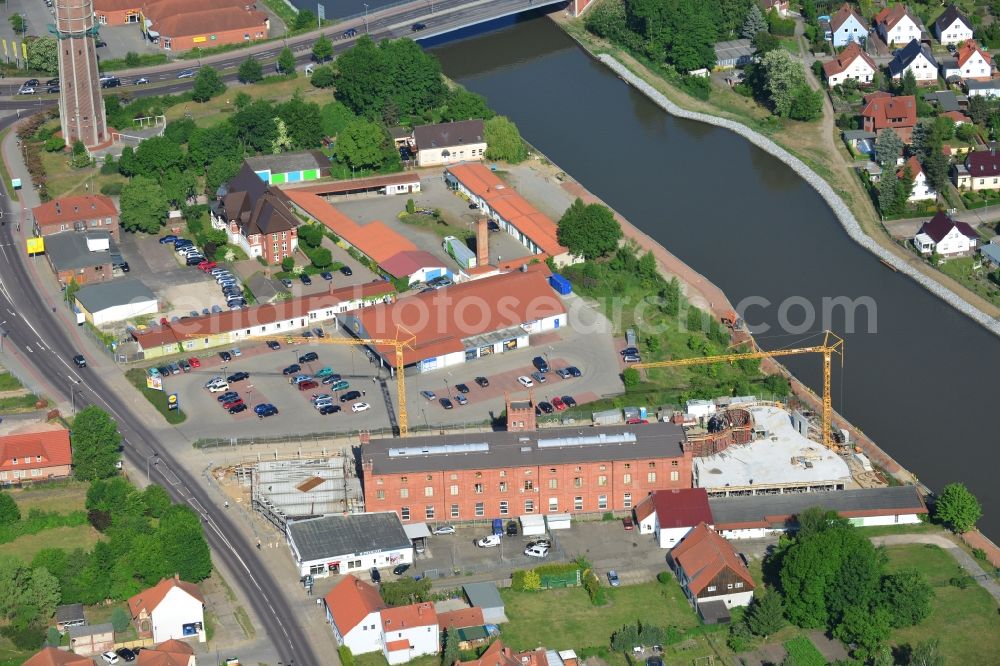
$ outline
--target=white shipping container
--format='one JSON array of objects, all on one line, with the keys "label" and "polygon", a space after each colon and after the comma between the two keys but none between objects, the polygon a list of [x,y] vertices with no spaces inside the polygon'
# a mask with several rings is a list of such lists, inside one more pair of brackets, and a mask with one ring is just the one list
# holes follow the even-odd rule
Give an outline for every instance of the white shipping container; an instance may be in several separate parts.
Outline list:
[{"label": "white shipping container", "polygon": [[521,515],[520,520],[522,534],[526,536],[533,536],[544,535],[546,532],[544,516],[539,515]]}]

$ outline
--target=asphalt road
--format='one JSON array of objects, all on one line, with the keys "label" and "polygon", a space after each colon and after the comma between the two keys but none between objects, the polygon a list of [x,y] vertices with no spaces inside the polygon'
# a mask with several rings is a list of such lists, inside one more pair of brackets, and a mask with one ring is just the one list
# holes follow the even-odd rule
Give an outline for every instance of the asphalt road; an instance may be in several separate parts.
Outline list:
[{"label": "asphalt road", "polygon": [[[318,659],[275,580],[256,556],[256,549],[233,524],[224,511],[220,511],[195,477],[177,463],[170,452],[130,409],[128,401],[109,388],[96,368],[77,369],[71,358],[82,351],[75,348],[66,331],[31,278],[24,254],[10,227],[20,211],[13,209],[4,182],[0,200],[3,216],[0,221],[0,328],[7,344],[14,344],[31,364],[78,407],[94,404],[108,411],[117,422],[124,441],[124,457],[136,469],[142,469],[152,459],[151,472],[153,479],[165,487],[175,501],[189,505],[202,517],[205,533],[216,562],[222,561],[235,576],[234,583],[239,586],[256,613],[282,661],[288,665],[319,666],[322,662]],[[0,124],[0,130],[13,121],[8,118]]]}]

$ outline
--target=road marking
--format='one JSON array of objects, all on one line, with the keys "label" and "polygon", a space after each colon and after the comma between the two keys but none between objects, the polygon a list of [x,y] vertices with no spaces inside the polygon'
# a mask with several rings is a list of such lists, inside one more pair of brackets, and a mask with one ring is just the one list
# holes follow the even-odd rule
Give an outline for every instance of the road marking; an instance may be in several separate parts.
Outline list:
[{"label": "road marking", "polygon": [[29,353],[33,353],[33,351],[31,347],[26,345],[25,344],[25,348]]}]

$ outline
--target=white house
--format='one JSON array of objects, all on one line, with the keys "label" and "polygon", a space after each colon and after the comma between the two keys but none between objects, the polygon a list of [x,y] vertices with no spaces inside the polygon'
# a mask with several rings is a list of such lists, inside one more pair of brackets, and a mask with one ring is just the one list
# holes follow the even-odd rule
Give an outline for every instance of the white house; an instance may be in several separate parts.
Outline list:
[{"label": "white house", "polygon": [[996,97],[1000,97],[1000,79],[991,79],[986,81],[968,80],[964,81],[966,88],[969,98],[979,96],[988,97],[992,98]]},{"label": "white house", "polygon": [[918,18],[913,15],[907,6],[899,4],[881,10],[875,17],[876,29],[887,45],[905,44],[913,40],[919,40],[923,29]]},{"label": "white house", "polygon": [[868,29],[864,20],[856,11],[853,6],[845,2],[835,14],[831,17],[830,24],[831,37],[833,45],[838,48],[854,42],[863,42],[867,39]]},{"label": "white house", "polygon": [[483,160],[487,146],[484,133],[484,124],[482,120],[466,120],[461,121],[418,126],[414,128],[413,137],[417,152],[417,165],[422,167],[451,164],[473,160]]},{"label": "white house", "polygon": [[912,177],[914,182],[910,193],[907,200],[911,202],[936,199],[937,193],[928,183],[925,175],[919,162],[916,157],[911,156],[905,163],[901,165],[897,172],[897,177],[901,177],[904,173],[905,169],[909,168]]},{"label": "white house", "polygon": [[852,42],[838,54],[836,58],[823,64],[823,67],[830,89],[849,80],[854,80],[861,84],[871,83],[874,74],[877,70],[877,66],[873,59],[869,56],[857,42]]},{"label": "white house", "polygon": [[204,597],[197,585],[181,580],[175,575],[130,598],[128,602],[133,621],[140,636],[151,637],[156,644],[172,639],[182,639],[197,636],[201,642],[205,640],[204,625]]},{"label": "white house", "polygon": [[935,253],[944,257],[965,255],[973,251],[978,243],[978,234],[966,222],[955,222],[943,212],[938,212],[931,220],[923,224],[919,231],[914,237],[913,242],[918,251],[925,255]]},{"label": "white house", "polygon": [[321,517],[289,522],[287,528],[287,537],[293,557],[302,576],[309,575],[320,577],[413,563],[413,546],[397,513],[391,511],[349,515],[329,515]]},{"label": "white house", "polygon": [[953,58],[942,61],[941,66],[943,76],[947,79],[955,77],[963,80],[970,79],[985,81],[990,81],[992,73],[992,61],[989,53],[980,49],[978,44],[970,38],[958,48]]},{"label": "white house", "polygon": [[381,618],[379,613],[386,605],[375,587],[351,575],[346,575],[324,598],[326,616],[339,646],[346,645],[354,655],[380,651],[382,647]]},{"label": "white house", "polygon": [[907,71],[912,72],[915,79],[918,83],[936,82],[938,75],[938,65],[929,48],[914,38],[904,48],[897,51],[893,59],[889,64],[889,69],[892,79],[900,79]]},{"label": "white house", "polygon": [[973,38],[973,28],[971,23],[963,13],[954,5],[949,5],[934,23],[934,32],[937,39],[944,45],[961,43]]},{"label": "white house", "polygon": [[160,310],[157,296],[138,278],[125,278],[85,285],[75,294],[75,301],[78,323],[82,323],[81,318],[96,326],[101,326],[106,324],[154,314]]},{"label": "white house", "polygon": [[403,606],[383,609],[380,614],[381,620],[383,654],[390,665],[400,664],[421,656],[437,654],[440,649],[440,632],[437,615],[433,603],[424,602]]},{"label": "white house", "polygon": [[706,623],[711,624],[728,621],[730,608],[749,605],[753,597],[754,581],[746,566],[729,543],[713,529],[703,522],[693,528],[681,542],[671,550],[668,556],[668,562],[689,601]]},{"label": "white house", "polygon": [[713,524],[713,519],[709,505],[707,490],[703,488],[691,488],[659,491],[653,493],[645,498],[636,506],[634,511],[640,534],[652,534],[661,548],[671,548],[680,543],[690,530],[700,523]]}]

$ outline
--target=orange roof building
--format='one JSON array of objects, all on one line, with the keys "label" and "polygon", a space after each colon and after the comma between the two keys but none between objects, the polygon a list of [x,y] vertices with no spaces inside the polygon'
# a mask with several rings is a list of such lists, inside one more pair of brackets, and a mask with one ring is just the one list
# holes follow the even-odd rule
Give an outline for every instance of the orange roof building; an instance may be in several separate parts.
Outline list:
[{"label": "orange roof building", "polygon": [[438,622],[442,631],[446,629],[457,629],[483,626],[485,622],[482,609],[478,607],[470,607],[452,611],[444,612],[438,614]]},{"label": "orange roof building", "polygon": [[200,589],[196,584],[180,580],[179,575],[161,580],[158,584],[139,593],[128,600],[129,609],[134,623],[140,636],[153,638],[155,643],[190,637],[197,637],[204,629],[204,597]]},{"label": "orange roof building", "polygon": [[15,483],[68,477],[71,473],[72,453],[69,431],[62,427],[44,424],[13,434],[0,437],[0,483]]},{"label": "orange roof building", "polygon": [[688,599],[706,622],[710,624],[727,620],[729,608],[748,605],[752,599],[755,585],[749,571],[729,542],[705,523],[701,522],[689,532],[682,542],[669,551],[668,561]]},{"label": "orange roof building", "polygon": [[94,666],[94,662],[92,658],[79,655],[53,647],[45,647],[23,662],[23,666]]},{"label": "orange roof building", "polygon": [[32,208],[32,215],[34,219],[35,229],[39,235],[46,236],[67,231],[78,231],[99,230],[108,231],[116,241],[119,236],[119,215],[112,198],[102,195],[79,195],[55,199]]},{"label": "orange roof building", "polygon": [[501,229],[513,236],[533,254],[544,254],[552,257],[558,266],[576,263],[581,259],[572,256],[566,247],[559,243],[557,237],[557,224],[550,218],[539,211],[519,194],[514,188],[506,184],[491,170],[479,163],[465,163],[447,167],[445,177],[450,186],[469,197],[472,202],[478,204],[482,212],[500,225]]},{"label": "orange roof building", "polygon": [[384,646],[383,653],[390,665],[401,664],[423,655],[437,654],[440,650],[440,629],[436,612],[432,602],[422,602],[405,606],[382,609],[381,614],[382,641]]},{"label": "orange roof building", "polygon": [[905,143],[909,143],[913,128],[917,123],[916,100],[914,96],[901,96],[895,97],[884,93],[880,94],[865,95],[864,99],[865,105],[861,113],[864,131],[877,133],[891,127]]},{"label": "orange roof building", "polygon": [[[413,337],[412,347],[404,350],[404,363],[425,371],[455,365],[480,357],[528,346],[530,334],[557,329],[567,324],[567,314],[563,302],[550,286],[542,270],[515,272],[479,279],[408,297],[386,305],[379,305],[343,316],[346,328],[359,338],[382,338]],[[381,347],[376,350],[390,364],[394,363],[395,347]]]},{"label": "orange roof building", "polygon": [[873,75],[879,69],[874,61],[857,42],[852,42],[841,51],[835,59],[824,63],[823,68],[830,88],[840,84],[849,79],[853,79],[861,84],[871,83]]},{"label": "orange roof building", "polygon": [[193,648],[188,644],[178,640],[170,639],[153,648],[148,648],[140,651],[135,666],[195,666],[196,662]]},{"label": "orange roof building", "polygon": [[355,655],[379,650],[380,626],[381,619],[379,613],[386,606],[377,589],[372,585],[357,578],[353,575],[347,575],[339,581],[324,598],[327,619],[339,645],[347,645]]},{"label": "orange roof building", "polygon": [[266,39],[269,34],[269,19],[266,13],[256,10],[254,3],[243,0],[214,0],[211,7],[197,0],[156,0],[143,3],[140,17],[146,34],[157,42],[164,51],[182,51],[197,47],[213,47],[228,44],[235,44]]}]

